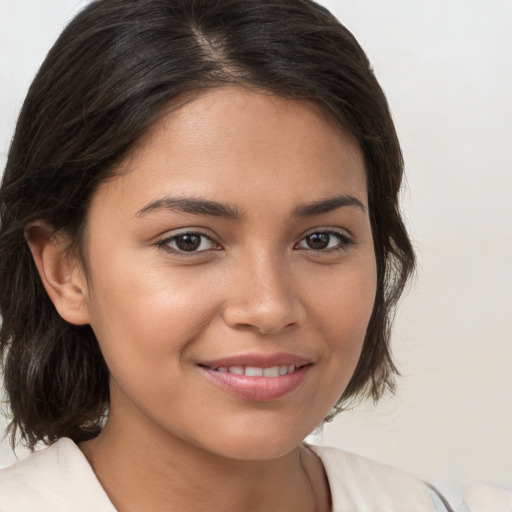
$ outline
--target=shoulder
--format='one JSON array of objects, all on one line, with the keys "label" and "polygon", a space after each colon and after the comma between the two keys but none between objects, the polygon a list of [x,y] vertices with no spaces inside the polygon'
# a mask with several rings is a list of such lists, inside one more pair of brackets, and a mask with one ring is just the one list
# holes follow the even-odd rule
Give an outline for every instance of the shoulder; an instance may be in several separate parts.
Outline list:
[{"label": "shoulder", "polygon": [[407,473],[386,465],[379,463],[358,455],[333,448],[311,446],[312,450],[320,457],[325,469],[331,490],[333,505],[333,512],[345,511],[350,512],[409,512],[413,510],[417,512],[435,512],[436,508],[429,487],[419,479]]},{"label": "shoulder", "polygon": [[474,482],[466,487],[463,500],[465,506],[464,510],[471,512],[489,512],[493,511],[500,512],[512,511],[512,489],[507,489],[484,483],[478,482]]},{"label": "shoulder", "polygon": [[115,512],[114,508],[110,502],[87,461],[75,443],[69,439],[64,438],[49,447],[35,452],[19,462],[0,470],[0,512],[61,512],[72,510],[78,512],[94,510],[98,512]]}]

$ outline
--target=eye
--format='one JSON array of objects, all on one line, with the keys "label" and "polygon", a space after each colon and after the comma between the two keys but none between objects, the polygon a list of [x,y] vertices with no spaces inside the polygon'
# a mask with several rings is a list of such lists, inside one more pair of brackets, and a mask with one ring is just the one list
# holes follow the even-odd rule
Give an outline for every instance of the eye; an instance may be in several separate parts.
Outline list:
[{"label": "eye", "polygon": [[209,237],[203,233],[193,232],[185,232],[183,233],[177,234],[157,242],[157,246],[176,253],[196,253],[219,249],[219,246]]},{"label": "eye", "polygon": [[305,236],[296,246],[296,248],[316,251],[320,251],[343,250],[354,243],[352,239],[345,233],[336,231],[316,231]]}]

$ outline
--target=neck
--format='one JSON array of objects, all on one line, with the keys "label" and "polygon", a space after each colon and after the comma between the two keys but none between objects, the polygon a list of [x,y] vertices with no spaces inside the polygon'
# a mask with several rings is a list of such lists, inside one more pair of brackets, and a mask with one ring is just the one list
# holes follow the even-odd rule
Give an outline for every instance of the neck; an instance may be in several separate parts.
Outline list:
[{"label": "neck", "polygon": [[80,444],[81,448],[115,507],[120,512],[144,511],[155,512],[174,510],[233,512],[243,510],[249,512],[267,512],[272,510],[300,512],[327,511],[330,506],[329,492],[322,464],[310,450],[301,446],[282,456],[268,460],[235,460],[215,454],[169,435],[144,435],[135,428],[117,428],[111,420],[96,439]]}]

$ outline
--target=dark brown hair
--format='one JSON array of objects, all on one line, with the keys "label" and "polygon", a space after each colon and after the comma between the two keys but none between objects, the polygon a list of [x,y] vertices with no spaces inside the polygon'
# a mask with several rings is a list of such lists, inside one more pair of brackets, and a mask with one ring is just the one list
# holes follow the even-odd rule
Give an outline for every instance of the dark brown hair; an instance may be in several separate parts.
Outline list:
[{"label": "dark brown hair", "polygon": [[0,349],[7,395],[12,413],[11,432],[31,447],[38,441],[50,443],[65,435],[78,442],[96,436],[109,406],[109,373],[91,327],[71,325],[59,316],[44,289],[24,237],[24,228],[31,220],[44,219],[56,230],[66,234],[78,248],[91,196],[168,105],[187,93],[232,83],[292,99],[313,101],[357,139],[364,155],[368,179],[369,206],[378,272],[376,301],[357,368],[335,411],[353,397],[371,396],[377,400],[386,388],[392,388],[396,371],[390,356],[389,335],[391,312],[414,266],[414,255],[398,209],[398,194],[404,169],[400,148],[384,95],[358,42],[326,9],[309,0],[94,0],[69,24],[47,56],[28,93],[16,127],[0,191],[0,306],[3,319],[0,335]]}]

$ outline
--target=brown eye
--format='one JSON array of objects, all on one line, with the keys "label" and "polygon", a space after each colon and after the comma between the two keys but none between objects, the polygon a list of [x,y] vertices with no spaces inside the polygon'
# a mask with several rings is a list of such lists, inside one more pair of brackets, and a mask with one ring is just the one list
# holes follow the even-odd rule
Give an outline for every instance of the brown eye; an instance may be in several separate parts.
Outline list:
[{"label": "brown eye", "polygon": [[319,250],[325,249],[329,246],[329,242],[331,237],[331,235],[327,233],[315,233],[306,237],[305,238],[306,244],[310,249]]},{"label": "brown eye", "polygon": [[332,250],[345,249],[355,242],[345,233],[336,231],[318,231],[309,234],[302,239],[295,248],[316,251],[323,251],[327,252]]},{"label": "brown eye", "polygon": [[175,244],[178,249],[182,251],[190,252],[195,251],[200,247],[201,241],[201,236],[196,234],[186,234],[175,237]]},{"label": "brown eye", "polygon": [[211,238],[201,233],[189,232],[178,234],[158,242],[158,246],[176,253],[196,253],[203,252],[214,249],[218,249],[218,247]]}]

